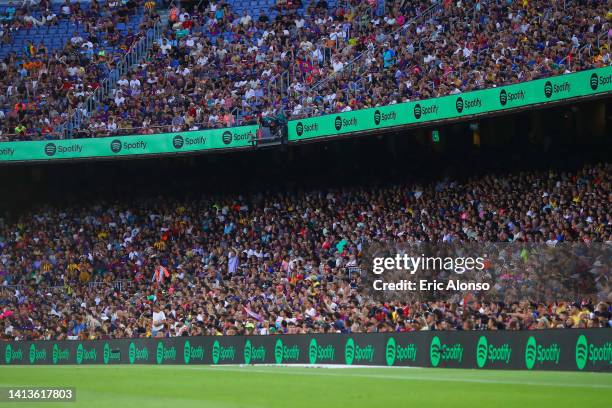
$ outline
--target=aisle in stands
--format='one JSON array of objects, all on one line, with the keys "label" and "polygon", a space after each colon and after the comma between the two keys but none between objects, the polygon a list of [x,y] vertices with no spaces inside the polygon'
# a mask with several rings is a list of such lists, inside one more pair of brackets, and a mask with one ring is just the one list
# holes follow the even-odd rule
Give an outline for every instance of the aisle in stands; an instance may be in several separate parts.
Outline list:
[{"label": "aisle in stands", "polygon": [[[186,131],[256,122],[263,117],[298,118],[440,96],[610,65],[611,12],[607,1],[473,1],[413,2],[349,1],[330,2],[260,1],[201,2],[202,10],[171,9],[166,33],[140,64],[135,67],[81,124],[74,134],[80,137]],[[113,64],[158,17],[153,4],[138,2],[61,6],[20,10],[9,6],[3,25],[4,84],[7,90],[1,101],[3,134],[0,140],[27,140],[64,137],[64,124],[112,69]]]}]

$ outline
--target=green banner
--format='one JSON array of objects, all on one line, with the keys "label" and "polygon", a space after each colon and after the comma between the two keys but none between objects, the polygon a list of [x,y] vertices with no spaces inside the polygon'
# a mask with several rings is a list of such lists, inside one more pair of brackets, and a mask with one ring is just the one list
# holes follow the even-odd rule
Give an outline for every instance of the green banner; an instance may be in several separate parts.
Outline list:
[{"label": "green banner", "polygon": [[288,136],[290,142],[320,137],[327,137],[350,133],[371,131],[381,128],[430,122],[482,114],[581,97],[607,93],[612,91],[612,67],[607,67],[510,85],[436,98],[348,112],[290,121],[288,125]]},{"label": "green banner", "polygon": [[148,135],[137,135],[84,139],[55,140],[51,141],[29,141],[0,143],[0,162],[8,161],[57,160],[66,159],[95,158],[138,155],[161,154],[170,154],[218,149],[225,149],[250,147],[252,138],[256,136],[258,125],[239,127],[175,133],[168,133]]},{"label": "green banner", "polygon": [[8,342],[3,345],[4,359],[0,358],[0,365],[133,364],[284,364],[318,364],[435,367],[486,369],[612,371],[612,329],[563,329],[508,331],[428,331],[393,333],[318,334],[270,336],[212,336],[75,341],[65,340],[60,341]]}]

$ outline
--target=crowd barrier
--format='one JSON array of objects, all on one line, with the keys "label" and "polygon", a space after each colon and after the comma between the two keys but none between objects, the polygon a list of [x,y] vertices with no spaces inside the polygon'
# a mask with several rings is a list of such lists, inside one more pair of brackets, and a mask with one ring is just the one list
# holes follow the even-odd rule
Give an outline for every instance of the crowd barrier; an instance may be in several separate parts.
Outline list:
[{"label": "crowd barrier", "polygon": [[115,364],[319,364],[434,367],[490,369],[600,371],[612,371],[612,329],[556,329],[528,331],[499,331],[384,333],[293,335],[271,336],[220,336],[72,341],[51,341],[9,342],[4,344],[4,357],[1,361],[4,365]]},{"label": "crowd barrier", "polygon": [[258,125],[175,133],[164,133],[148,135],[137,135],[97,138],[42,141],[0,142],[0,161],[40,161],[91,158],[103,158],[121,156],[132,156],[162,154],[172,154],[220,149],[231,149],[252,147],[252,140],[256,137]]},{"label": "crowd barrier", "polygon": [[612,66],[552,77],[505,86],[441,97],[342,113],[289,121],[288,126],[288,138],[290,143],[316,138],[333,137],[349,133],[366,132],[384,128],[419,124],[494,113],[499,111],[523,108],[612,92]]}]

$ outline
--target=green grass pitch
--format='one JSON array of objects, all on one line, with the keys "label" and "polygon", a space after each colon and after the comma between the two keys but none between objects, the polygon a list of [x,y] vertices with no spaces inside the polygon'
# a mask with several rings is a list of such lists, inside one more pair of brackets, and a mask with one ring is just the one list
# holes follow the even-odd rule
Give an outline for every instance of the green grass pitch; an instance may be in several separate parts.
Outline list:
[{"label": "green grass pitch", "polygon": [[83,408],[109,407],[116,408],[131,407],[162,408],[176,407],[253,408],[284,408],[301,407],[316,408],[337,407],[366,408],[382,407],[389,408],[404,407],[435,408],[439,407],[544,408],[612,408],[612,374],[528,371],[508,371],[449,369],[376,368],[321,368],[257,366],[244,367],[234,366],[66,366],[44,367],[12,366],[0,368],[0,386],[63,386],[76,388],[77,401],[72,403],[0,403],[0,408],[17,407],[54,407]]}]

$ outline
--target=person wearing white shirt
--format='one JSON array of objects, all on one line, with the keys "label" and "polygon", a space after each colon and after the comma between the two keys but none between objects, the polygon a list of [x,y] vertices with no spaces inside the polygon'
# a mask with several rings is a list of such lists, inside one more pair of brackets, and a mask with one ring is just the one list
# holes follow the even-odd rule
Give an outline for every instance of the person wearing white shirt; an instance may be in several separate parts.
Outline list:
[{"label": "person wearing white shirt", "polygon": [[345,32],[340,29],[342,28],[337,28],[336,31],[332,32],[330,35],[330,39],[335,40],[333,41],[343,40],[345,37]]},{"label": "person wearing white shirt", "polygon": [[118,91],[114,99],[115,104],[119,107],[123,105],[125,103],[125,99],[123,96],[122,92]]},{"label": "person wearing white shirt", "polygon": [[317,60],[320,63],[322,63],[324,59],[323,53],[321,52],[320,48],[316,48],[316,49],[312,51],[311,56],[312,54],[313,59]]},{"label": "person wearing white shirt", "polygon": [[300,48],[305,51],[307,51],[313,48],[313,46],[312,42],[308,41],[302,41],[300,44]]},{"label": "person wearing white shirt", "polygon": [[162,52],[163,55],[167,55],[169,50],[173,49],[172,48],[171,44],[168,43],[167,39],[163,39],[161,45],[160,43],[160,48]]},{"label": "person wearing white shirt", "polygon": [[154,84],[158,82],[158,79],[154,72],[149,72],[148,76],[147,74],[147,78],[146,82],[149,84]]},{"label": "person wearing white shirt", "polygon": [[315,317],[317,313],[311,302],[307,301],[306,303],[306,307],[305,314],[312,319],[313,318]]},{"label": "person wearing white shirt", "polygon": [[75,66],[71,66],[67,69],[69,76],[73,77],[77,75],[79,68]]},{"label": "person wearing white shirt", "polygon": [[127,86],[129,85],[129,81],[128,80],[125,76],[123,77],[117,81],[117,84],[121,86]]},{"label": "person wearing white shirt", "polygon": [[166,319],[166,316],[163,310],[160,309],[159,306],[155,306],[154,311],[152,317],[152,336],[156,336],[157,332],[163,330]]},{"label": "person wearing white shirt", "polygon": [[114,131],[118,128],[117,124],[114,120],[114,118],[110,118],[106,126],[107,130],[110,132]]},{"label": "person wearing white shirt", "polygon": [[28,15],[22,18],[26,22],[28,22],[38,27],[44,25],[46,21],[44,17],[41,18],[41,20],[36,19],[34,16]]},{"label": "person wearing white shirt", "polygon": [[296,116],[300,114],[302,110],[302,105],[301,105],[298,103],[297,103],[292,112],[292,115]]},{"label": "person wearing white shirt", "polygon": [[71,41],[72,45],[78,45],[82,43],[83,42],[83,38],[76,32],[75,32],[72,37],[70,41]]},{"label": "person wearing white shirt", "polygon": [[251,100],[250,99],[255,97],[255,93],[254,89],[250,88],[246,91],[245,95],[245,99],[247,100]]},{"label": "person wearing white shirt", "polygon": [[342,61],[338,60],[333,60],[332,63],[333,70],[334,72],[338,72],[342,70],[344,66],[344,64]]},{"label": "person wearing white shirt", "polygon": [[46,14],[44,18],[45,19],[47,23],[49,23],[56,19],[57,15],[54,13],[48,10],[47,10]]},{"label": "person wearing white shirt", "polygon": [[324,102],[325,100],[328,104],[333,102],[336,98],[336,94],[334,93],[324,96]]},{"label": "person wearing white shirt", "polygon": [[246,10],[243,11],[243,15],[240,19],[240,24],[247,26],[251,23],[252,19],[251,17]]},{"label": "person wearing white shirt", "polygon": [[129,85],[132,90],[136,89],[140,89],[141,85],[141,83],[139,80],[139,79],[134,77],[134,78],[129,81]]}]

